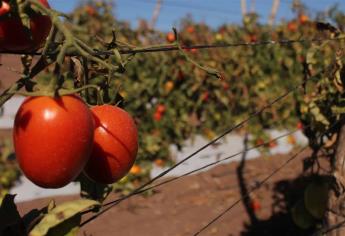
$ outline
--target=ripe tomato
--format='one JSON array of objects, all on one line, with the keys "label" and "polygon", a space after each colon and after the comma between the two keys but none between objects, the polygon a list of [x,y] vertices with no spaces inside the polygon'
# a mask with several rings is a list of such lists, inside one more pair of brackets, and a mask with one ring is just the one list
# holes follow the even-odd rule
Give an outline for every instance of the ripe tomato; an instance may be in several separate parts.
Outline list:
[{"label": "ripe tomato", "polygon": [[254,43],[258,41],[258,39],[256,35],[255,34],[251,34],[249,37],[249,41],[252,43]]},{"label": "ripe tomato", "polygon": [[157,166],[162,167],[166,166],[165,165],[165,164],[164,160],[160,159],[156,159],[154,162]]},{"label": "ripe tomato", "polygon": [[95,126],[94,135],[94,142],[92,154],[84,170],[85,174],[91,179],[98,183],[109,184],[113,183],[125,176],[131,168],[136,158],[138,147],[138,135],[135,123],[131,116],[121,108],[108,105],[94,106],[91,110],[93,114]]},{"label": "ripe tomato", "polygon": [[191,34],[194,33],[195,30],[193,26],[188,26],[186,30],[187,30],[187,32]]},{"label": "ripe tomato", "polygon": [[153,119],[156,121],[160,121],[162,118],[162,113],[156,112],[155,112],[153,116]]},{"label": "ripe tomato", "polygon": [[292,145],[295,145],[296,144],[296,140],[295,136],[291,135],[290,134],[287,138],[287,142]]},{"label": "ripe tomato", "polygon": [[170,81],[168,81],[166,82],[164,88],[165,86],[165,92],[169,93],[174,87],[174,82]]},{"label": "ripe tomato", "polygon": [[261,210],[261,205],[259,201],[257,200],[252,200],[250,203],[250,207],[254,212],[258,212],[257,211]]},{"label": "ripe tomato", "polygon": [[171,43],[172,43],[176,40],[175,37],[174,33],[173,32],[169,32],[166,37],[166,40]]},{"label": "ripe tomato", "polygon": [[293,21],[292,21],[288,23],[287,26],[288,30],[291,32],[296,32],[298,28],[297,24]]},{"label": "ripe tomato", "polygon": [[306,15],[303,14],[299,16],[299,22],[302,24],[304,24],[308,22],[309,21],[309,17]]},{"label": "ripe tomato", "polygon": [[166,109],[165,105],[161,104],[159,104],[156,109],[156,112],[159,113],[163,113],[167,110]]},{"label": "ripe tomato", "polygon": [[277,142],[276,141],[272,141],[268,143],[268,147],[270,148],[274,148],[278,146]]},{"label": "ripe tomato", "polygon": [[9,12],[10,11],[10,7],[9,3],[8,3],[4,1],[3,1],[1,6],[0,9],[0,16],[1,16]]},{"label": "ripe tomato", "polygon": [[70,95],[56,98],[48,97],[30,97],[26,99],[20,107],[16,115],[15,120],[13,136],[16,155],[20,166],[27,178],[37,185],[47,188],[59,188],[66,185],[77,177],[83,169],[90,155],[93,142],[93,121],[91,112],[83,101],[76,96]]},{"label": "ripe tomato", "polygon": [[85,8],[85,10],[89,16],[95,16],[97,14],[97,10],[92,6],[90,5],[86,5]]},{"label": "ripe tomato", "polygon": [[[0,50],[6,50],[16,52],[29,52],[34,51],[41,47],[48,35],[52,25],[52,23],[49,17],[36,13],[30,14],[30,33],[27,32],[26,27],[22,23],[20,18],[11,16],[7,14],[3,14],[0,23]],[[49,8],[48,0],[39,0],[45,7]],[[9,0],[3,0],[3,4],[0,10],[4,8]]]},{"label": "ripe tomato", "polygon": [[130,168],[130,173],[134,175],[139,175],[141,172],[141,167],[138,165],[133,165],[131,169]]}]

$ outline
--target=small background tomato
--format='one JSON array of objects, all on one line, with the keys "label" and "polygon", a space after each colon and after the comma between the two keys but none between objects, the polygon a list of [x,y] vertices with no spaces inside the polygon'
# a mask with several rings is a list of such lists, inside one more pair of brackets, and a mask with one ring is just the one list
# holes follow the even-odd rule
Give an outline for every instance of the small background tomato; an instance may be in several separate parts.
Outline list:
[{"label": "small background tomato", "polygon": [[133,165],[131,169],[130,168],[130,173],[134,175],[139,175],[141,172],[141,167],[138,165]]},{"label": "small background tomato", "polygon": [[171,43],[175,41],[175,39],[176,41],[175,36],[173,32],[169,32],[169,34],[168,32],[166,37],[167,41]]},{"label": "small background tomato", "polygon": [[167,110],[166,109],[165,105],[161,104],[160,103],[157,107],[156,112],[161,113],[163,113]]}]

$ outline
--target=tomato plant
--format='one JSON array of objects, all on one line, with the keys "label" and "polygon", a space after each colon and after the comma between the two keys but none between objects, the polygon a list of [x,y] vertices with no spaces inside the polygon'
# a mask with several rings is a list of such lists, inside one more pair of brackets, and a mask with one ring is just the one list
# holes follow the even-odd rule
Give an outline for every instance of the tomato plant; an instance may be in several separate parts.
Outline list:
[{"label": "tomato plant", "polygon": [[108,105],[94,106],[92,110],[95,125],[93,150],[90,159],[85,168],[85,174],[96,182],[107,184],[113,183],[125,176],[131,168],[136,158],[138,147],[138,138],[137,129],[134,121],[130,115],[121,108]]},{"label": "tomato plant", "polygon": [[[16,52],[30,52],[35,50],[42,46],[46,39],[48,35],[51,28],[52,23],[49,17],[35,12],[31,12],[27,13],[29,17],[27,24],[25,24],[25,20],[21,19],[17,13],[12,11],[10,5],[8,4],[9,0],[5,0],[7,1],[2,1],[3,3],[0,9],[0,14],[2,18],[0,21],[0,50],[6,50]],[[46,7],[49,8],[48,0],[40,0],[40,3]]]},{"label": "tomato plant", "polygon": [[39,186],[47,188],[59,188],[64,186],[76,178],[81,172],[89,158],[91,151],[93,139],[93,122],[91,113],[85,103],[77,96],[70,95],[55,98],[51,97],[30,97],[26,99],[20,107],[15,118],[13,137],[15,150],[17,159],[22,170],[26,177]]}]

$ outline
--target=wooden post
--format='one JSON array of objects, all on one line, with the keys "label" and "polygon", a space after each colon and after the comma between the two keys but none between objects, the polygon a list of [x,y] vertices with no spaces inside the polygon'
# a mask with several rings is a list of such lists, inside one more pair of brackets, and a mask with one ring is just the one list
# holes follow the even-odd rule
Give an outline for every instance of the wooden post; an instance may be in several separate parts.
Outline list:
[{"label": "wooden post", "polygon": [[278,9],[280,4],[280,0],[273,0],[273,3],[271,12],[268,22],[268,23],[271,27],[274,23]]},{"label": "wooden post", "polygon": [[150,25],[149,24],[150,29],[154,29],[155,26],[160,13],[162,2],[162,0],[157,0],[155,8],[153,14]]},{"label": "wooden post", "polygon": [[247,13],[246,0],[241,0],[241,8],[243,17],[245,17]]},{"label": "wooden post", "polygon": [[250,11],[251,13],[255,13],[256,9],[256,0],[251,0],[250,5]]},{"label": "wooden post", "polygon": [[[335,155],[333,160],[331,164],[332,172],[332,176],[336,182],[337,191],[330,191],[329,196],[328,209],[332,209],[327,214],[327,222],[330,227],[344,221],[345,217],[344,216],[345,199],[344,195],[345,191],[344,192],[345,182],[345,123],[343,120],[338,136],[337,145]],[[345,227],[340,227],[332,231],[327,234],[329,236],[338,236],[345,235]]]}]

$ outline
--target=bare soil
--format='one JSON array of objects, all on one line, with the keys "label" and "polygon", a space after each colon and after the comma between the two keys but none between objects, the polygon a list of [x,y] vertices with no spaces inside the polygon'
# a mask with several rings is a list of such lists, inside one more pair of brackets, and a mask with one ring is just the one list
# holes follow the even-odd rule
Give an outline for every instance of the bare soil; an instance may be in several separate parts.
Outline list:
[{"label": "bare soil", "polygon": [[[210,170],[172,182],[156,189],[156,193],[149,197],[135,196],[121,203],[103,215],[82,228],[80,235],[105,236],[111,235],[124,236],[154,236],[182,236],[193,235],[215,217],[241,198],[245,192],[254,187],[263,179],[288,160],[292,155],[282,155],[266,158],[260,158],[242,163],[238,162],[217,166]],[[307,150],[291,162],[246,200],[240,202],[200,235],[218,235],[222,236],[241,235],[308,235],[308,232],[299,230],[292,222],[289,209],[302,195],[307,177],[302,177],[303,169],[302,160],[311,153]],[[48,204],[51,199],[40,199],[19,204],[18,209],[23,214],[34,208],[40,208]],[[77,196],[70,196],[68,197],[55,197],[57,202],[80,198]],[[107,201],[118,198],[117,194],[113,194],[108,197]],[[255,207],[251,202],[256,201]]]}]

